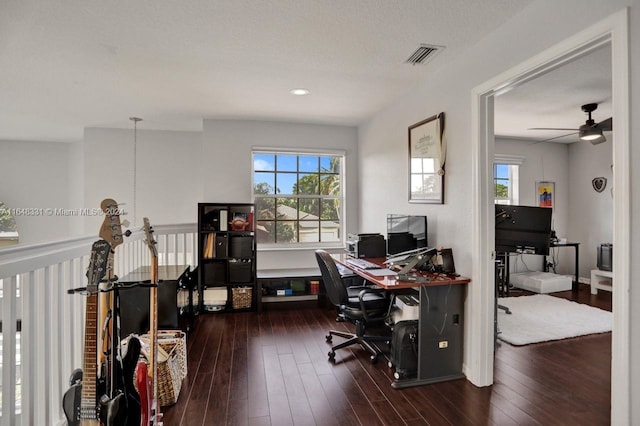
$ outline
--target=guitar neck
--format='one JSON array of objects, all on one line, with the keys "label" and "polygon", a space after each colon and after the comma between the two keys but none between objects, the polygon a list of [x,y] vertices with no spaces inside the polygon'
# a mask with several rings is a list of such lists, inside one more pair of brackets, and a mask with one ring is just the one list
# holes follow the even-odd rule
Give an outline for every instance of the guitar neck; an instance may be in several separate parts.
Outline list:
[{"label": "guitar neck", "polygon": [[149,376],[151,377],[153,385],[153,396],[156,397],[157,385],[157,361],[158,355],[157,344],[158,317],[157,298],[158,290],[157,286],[159,282],[158,275],[158,261],[156,256],[152,256],[151,283],[157,285],[150,288],[150,358],[149,362],[150,366],[149,371]]},{"label": "guitar neck", "polygon": [[83,372],[81,398],[80,418],[89,420],[93,419],[97,419],[96,401],[97,363],[97,321],[98,295],[95,293],[87,296],[86,303],[84,347]]}]

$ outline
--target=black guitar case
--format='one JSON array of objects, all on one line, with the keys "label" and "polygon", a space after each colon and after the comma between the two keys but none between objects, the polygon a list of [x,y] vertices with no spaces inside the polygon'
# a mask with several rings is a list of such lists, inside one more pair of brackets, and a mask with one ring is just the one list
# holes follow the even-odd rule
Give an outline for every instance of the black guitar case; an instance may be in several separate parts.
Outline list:
[{"label": "black guitar case", "polygon": [[126,354],[122,360],[122,368],[119,372],[120,367],[116,364],[116,388],[124,394],[125,409],[126,417],[123,422],[120,420],[113,425],[135,426],[139,426],[141,421],[141,404],[140,397],[135,387],[135,380],[134,376],[141,349],[141,344],[137,337],[131,336],[128,341],[128,348]]}]

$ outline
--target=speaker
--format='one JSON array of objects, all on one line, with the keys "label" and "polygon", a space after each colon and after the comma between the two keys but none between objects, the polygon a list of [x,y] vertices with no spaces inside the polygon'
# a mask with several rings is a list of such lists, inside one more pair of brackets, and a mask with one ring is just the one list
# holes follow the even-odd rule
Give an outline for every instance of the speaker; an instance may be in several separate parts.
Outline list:
[{"label": "speaker", "polygon": [[455,267],[454,260],[451,248],[445,248],[441,250],[442,261],[443,263],[443,272],[447,274],[455,274]]},{"label": "speaker", "polygon": [[598,246],[597,259],[597,269],[605,271],[612,271],[612,261],[613,253],[612,244],[609,243],[605,244],[601,244]]}]

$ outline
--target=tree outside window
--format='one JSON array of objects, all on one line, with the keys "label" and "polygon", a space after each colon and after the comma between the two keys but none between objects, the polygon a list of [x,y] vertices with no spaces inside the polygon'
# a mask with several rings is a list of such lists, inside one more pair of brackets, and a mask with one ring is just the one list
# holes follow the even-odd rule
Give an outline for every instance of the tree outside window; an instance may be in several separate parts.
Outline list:
[{"label": "tree outside window", "polygon": [[343,204],[342,190],[343,156],[308,154],[296,154],[272,152],[253,152],[253,194],[256,207],[256,220],[258,243],[279,244],[338,242],[342,240],[341,224]]}]

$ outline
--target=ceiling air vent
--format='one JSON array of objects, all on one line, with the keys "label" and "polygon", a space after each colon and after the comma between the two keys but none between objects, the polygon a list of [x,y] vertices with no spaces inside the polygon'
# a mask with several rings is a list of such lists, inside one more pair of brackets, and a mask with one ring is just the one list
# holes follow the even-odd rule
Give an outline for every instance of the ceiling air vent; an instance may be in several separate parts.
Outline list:
[{"label": "ceiling air vent", "polygon": [[405,62],[414,65],[422,65],[427,63],[443,49],[444,49],[444,46],[421,44],[409,57]]}]

